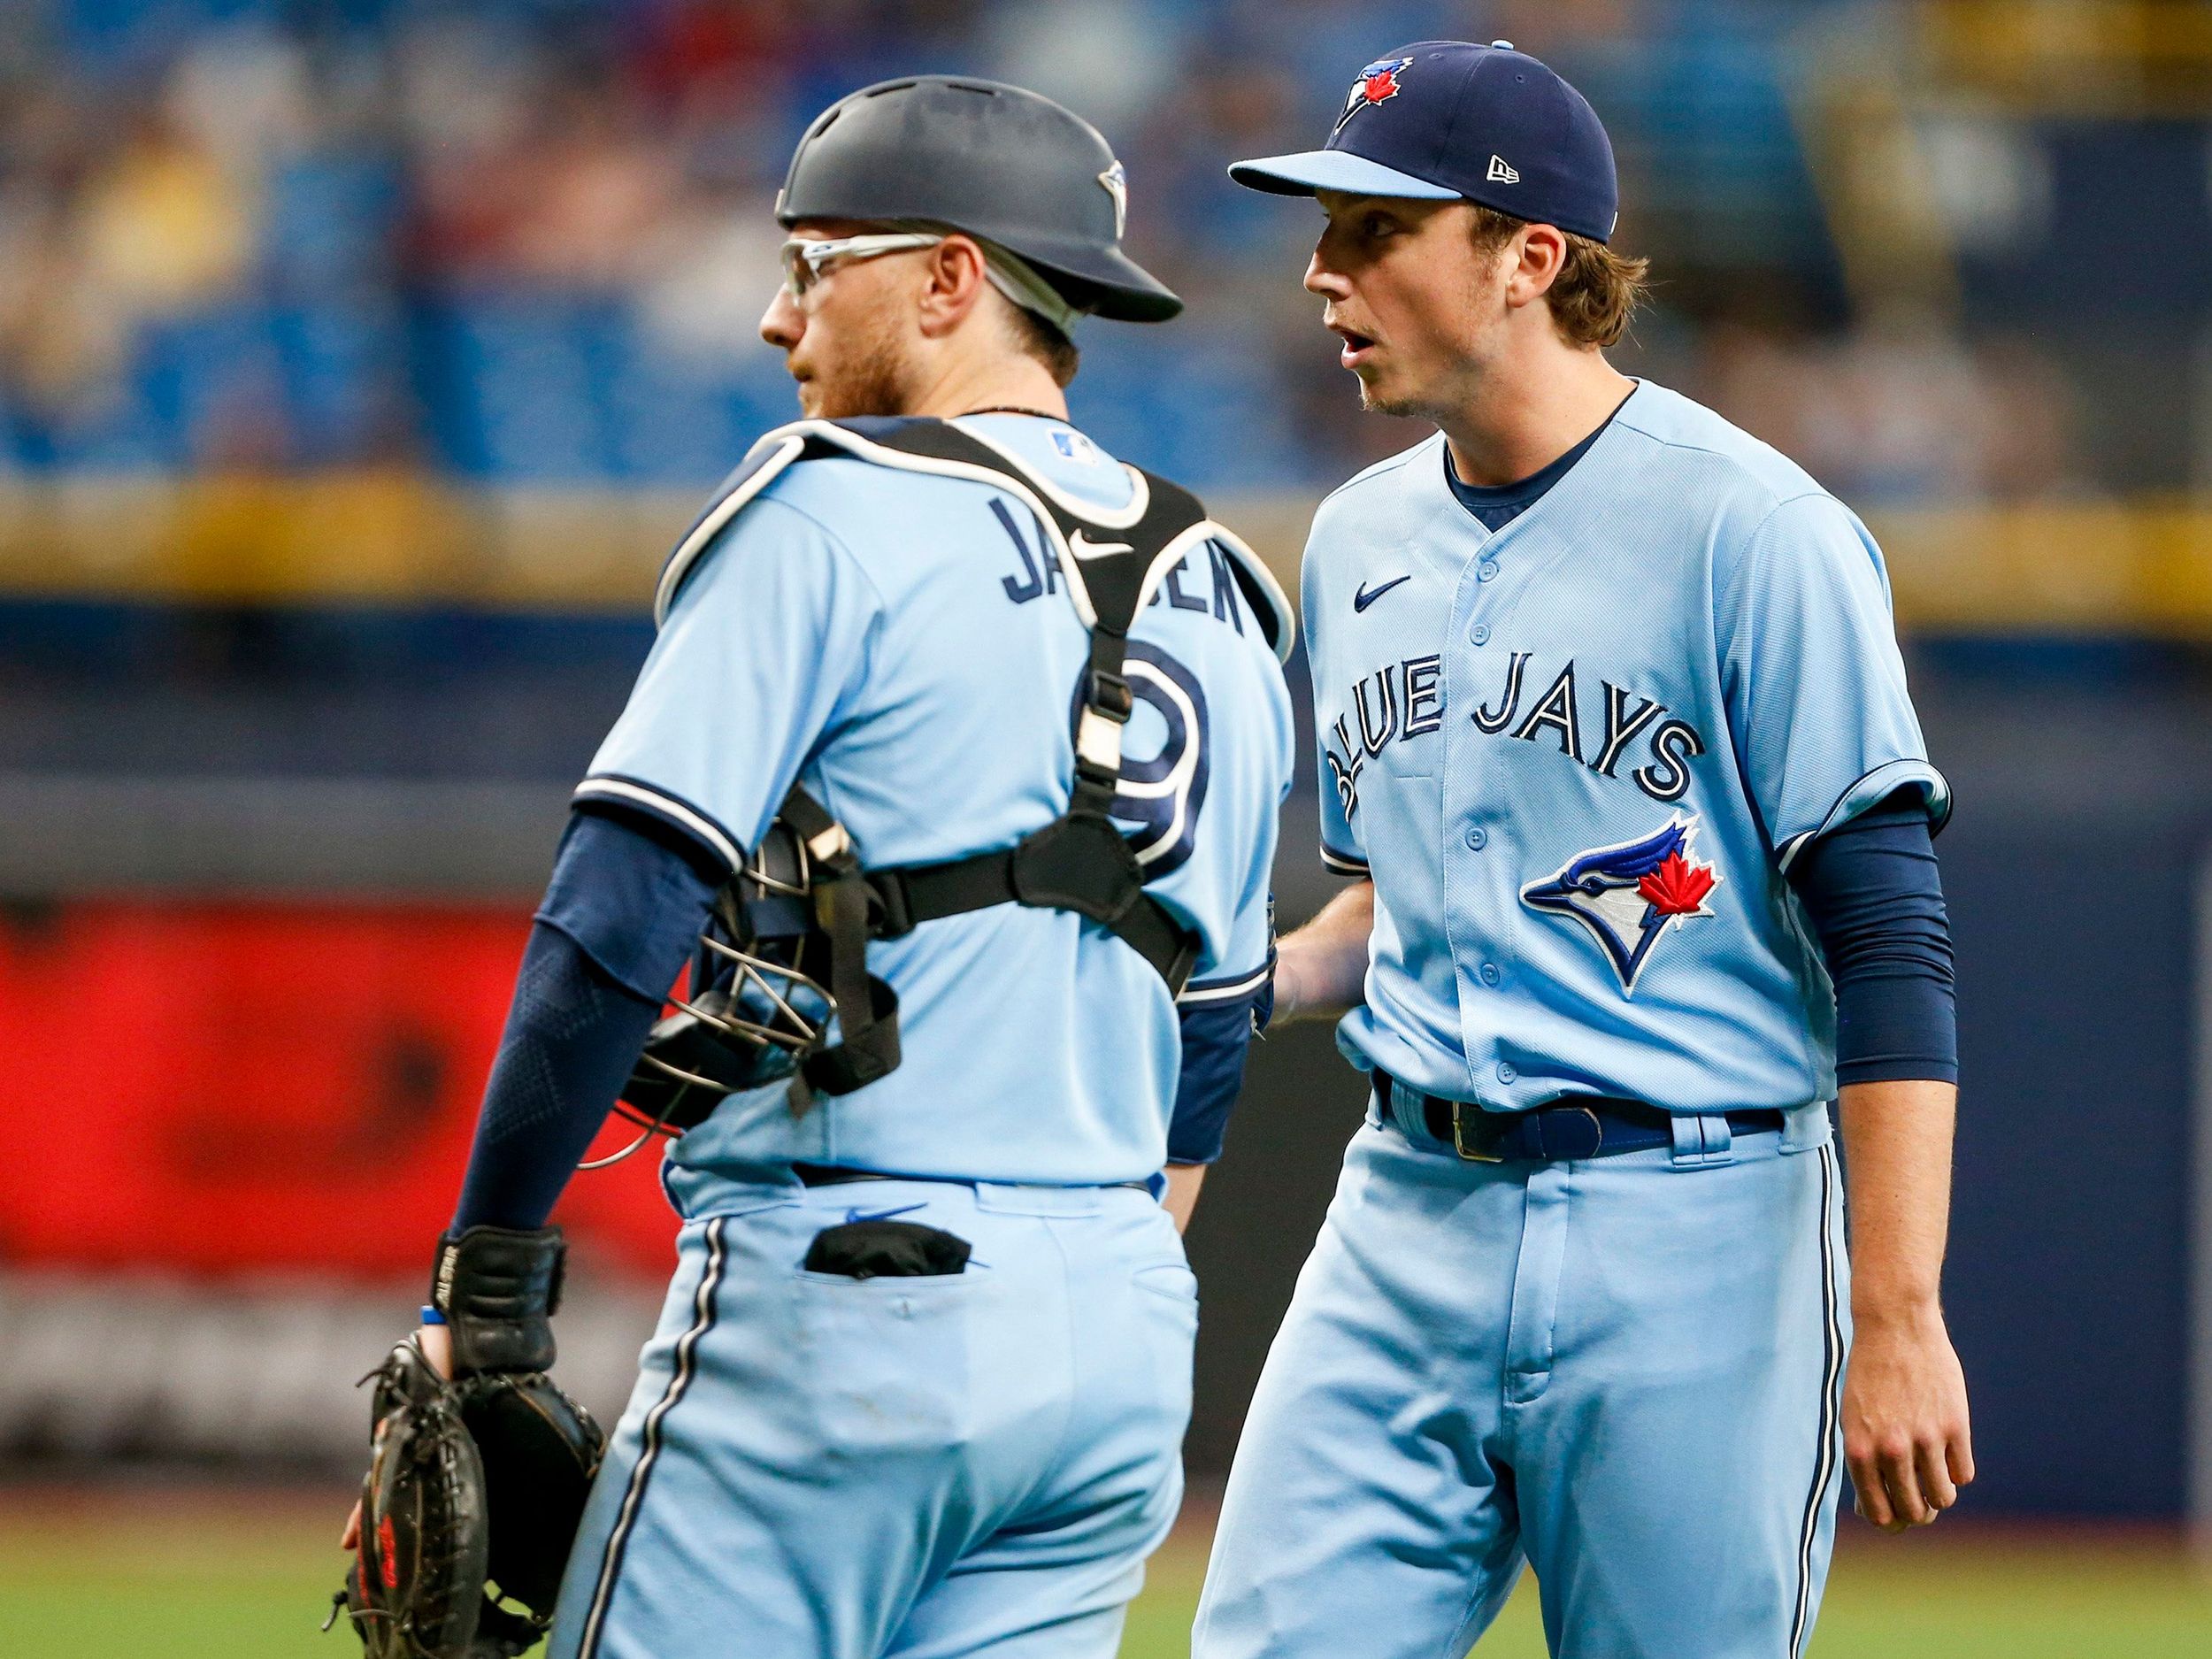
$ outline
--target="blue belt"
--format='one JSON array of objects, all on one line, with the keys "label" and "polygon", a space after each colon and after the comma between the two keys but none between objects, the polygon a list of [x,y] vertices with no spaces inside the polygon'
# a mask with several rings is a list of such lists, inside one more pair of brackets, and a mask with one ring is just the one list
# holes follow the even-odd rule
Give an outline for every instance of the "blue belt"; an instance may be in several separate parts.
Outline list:
[{"label": "blue belt", "polygon": [[[1420,1100],[1422,1122],[1429,1136],[1454,1149],[1462,1159],[1485,1163],[1570,1161],[1607,1156],[1674,1145],[1674,1114],[1643,1102],[1598,1096],[1578,1096],[1523,1110],[1494,1113],[1474,1103],[1425,1094],[1398,1085]],[[1733,1110],[1724,1114],[1733,1134],[1781,1131],[1786,1115],[1778,1109]],[[1395,1079],[1378,1068],[1371,1076],[1385,1124],[1400,1127],[1391,1100]]]}]

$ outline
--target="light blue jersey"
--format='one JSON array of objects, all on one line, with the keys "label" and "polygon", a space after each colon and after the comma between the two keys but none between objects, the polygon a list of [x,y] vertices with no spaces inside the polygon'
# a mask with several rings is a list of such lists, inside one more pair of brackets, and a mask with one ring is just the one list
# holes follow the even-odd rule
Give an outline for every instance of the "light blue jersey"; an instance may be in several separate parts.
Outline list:
[{"label": "light blue jersey", "polygon": [[1642,382],[1584,456],[1535,505],[1492,534],[1448,490],[1440,434],[1362,473],[1326,500],[1312,526],[1302,582],[1322,765],[1324,859],[1342,873],[1373,873],[1377,903],[1365,1000],[1339,1028],[1348,1057],[1432,1093],[1509,1111],[1579,1094],[1629,1098],[1688,1113],[1800,1106],[1835,1093],[1832,992],[1785,871],[1803,842],[1908,785],[1924,790],[1939,827],[1949,805],[1909,701],[1880,554],[1859,519],[1780,454],[1686,398]]},{"label": "light blue jersey", "polygon": [[[869,867],[931,864],[1010,845],[1065,810],[1073,768],[1071,727],[1089,641],[1036,517],[1010,488],[840,457],[805,460],[778,475],[666,583],[664,625],[631,699],[577,794],[661,815],[735,864],[759,840],[795,779],[844,824]],[[1124,941],[1073,913],[1007,904],[937,920],[869,948],[869,966],[898,993],[903,1059],[887,1079],[795,1114],[780,1085],[732,1097],[671,1150],[668,1184],[688,1215],[713,1213],[718,1194],[795,1161],[951,1179],[1073,1185],[1144,1180],[1162,1168],[1180,1057],[1178,1010],[1161,976]],[[1260,618],[1223,548],[1206,543],[1171,572],[1133,629],[1125,672],[1137,695],[1116,810],[1152,878],[1146,889],[1202,939],[1184,1002],[1248,995],[1267,972],[1269,871],[1294,746],[1287,695],[1270,635],[1286,633],[1286,618]],[[1069,425],[1039,418],[986,415],[956,424],[1013,457],[1084,515],[1106,516],[1133,502],[1132,476]]]}]

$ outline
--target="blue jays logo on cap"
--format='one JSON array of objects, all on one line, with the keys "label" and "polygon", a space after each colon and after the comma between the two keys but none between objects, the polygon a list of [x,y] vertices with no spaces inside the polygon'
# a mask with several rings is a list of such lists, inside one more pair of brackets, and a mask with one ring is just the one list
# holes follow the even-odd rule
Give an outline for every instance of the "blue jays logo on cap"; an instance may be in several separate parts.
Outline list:
[{"label": "blue jays logo on cap", "polygon": [[1569,860],[1552,878],[1525,886],[1519,895],[1532,910],[1571,918],[1584,926],[1603,949],[1625,993],[1630,995],[1652,948],[1665,933],[1686,921],[1715,915],[1705,902],[1721,879],[1711,865],[1694,861],[1688,846],[1697,829],[1696,818],[1676,815],[1658,832],[1639,840],[1587,850]]},{"label": "blue jays logo on cap", "polygon": [[1339,129],[1358,111],[1398,96],[1402,89],[1399,76],[1412,65],[1414,60],[1409,56],[1376,60],[1363,69],[1348,95],[1345,110],[1336,124]]}]

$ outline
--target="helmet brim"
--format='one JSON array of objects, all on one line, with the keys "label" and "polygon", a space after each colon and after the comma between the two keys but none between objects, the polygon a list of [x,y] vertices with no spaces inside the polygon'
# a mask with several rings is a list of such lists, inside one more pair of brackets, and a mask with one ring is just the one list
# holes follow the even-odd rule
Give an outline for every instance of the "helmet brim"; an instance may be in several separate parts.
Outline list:
[{"label": "helmet brim", "polygon": [[1184,310],[1184,301],[1152,274],[1116,249],[1058,245],[1039,238],[1011,250],[1045,275],[1067,299],[1091,314],[1111,320],[1147,323],[1170,320]]}]

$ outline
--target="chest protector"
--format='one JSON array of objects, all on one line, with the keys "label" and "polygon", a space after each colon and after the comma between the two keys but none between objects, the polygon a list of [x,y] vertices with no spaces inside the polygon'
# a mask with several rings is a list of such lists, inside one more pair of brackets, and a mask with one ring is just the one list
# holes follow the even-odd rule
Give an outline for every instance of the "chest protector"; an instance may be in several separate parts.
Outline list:
[{"label": "chest protector", "polygon": [[1130,629],[1171,569],[1209,541],[1225,549],[1236,582],[1279,659],[1287,655],[1294,628],[1287,600],[1252,549],[1211,518],[1190,491],[1132,466],[1133,500],[1111,512],[1071,499],[996,444],[941,420],[910,419],[802,420],[765,435],[733,485],[686,537],[662,577],[655,611],[664,620],[687,574],[737,514],[790,465],[839,456],[900,470],[988,483],[1030,507],[1057,558],[1065,593],[1090,636],[1074,731],[1074,772],[1066,811],[1012,845],[932,865],[869,866],[846,830],[803,787],[793,786],[761,846],[718,895],[685,997],[656,1028],[624,1094],[625,1112],[649,1130],[675,1133],[700,1123],[725,1094],[793,1072],[793,1106],[803,1109],[814,1093],[841,1096],[888,1075],[900,1063],[897,995],[865,963],[869,941],[901,937],[923,923],[1005,903],[1072,911],[1106,929],[1141,956],[1179,996],[1197,962],[1200,937],[1145,889],[1146,872],[1110,815],[1120,780],[1124,734],[1136,701],[1123,672]]}]

